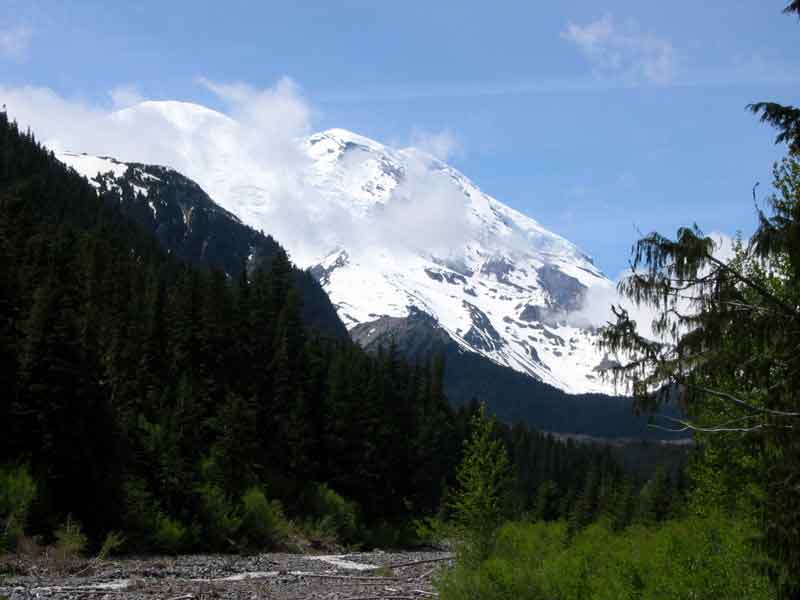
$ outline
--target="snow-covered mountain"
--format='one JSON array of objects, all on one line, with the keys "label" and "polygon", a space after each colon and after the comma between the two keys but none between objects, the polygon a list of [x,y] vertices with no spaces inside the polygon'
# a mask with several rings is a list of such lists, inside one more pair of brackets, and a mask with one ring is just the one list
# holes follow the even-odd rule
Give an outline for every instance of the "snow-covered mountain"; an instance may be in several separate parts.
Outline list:
[{"label": "snow-covered mountain", "polygon": [[[314,162],[309,181],[324,195],[350,209],[367,224],[375,224],[376,230],[408,239],[370,239],[354,252],[348,247],[334,249],[314,269],[349,328],[385,317],[406,317],[412,308],[428,314],[463,348],[570,392],[608,391],[596,370],[603,360],[594,347],[594,331],[570,322],[570,315],[581,308],[587,288],[612,285],[586,255],[568,241],[544,229],[539,223],[482,192],[464,175],[439,160],[413,149],[396,150],[344,130],[331,130],[311,136],[305,143]],[[427,227],[428,203],[444,202],[446,215],[433,215],[444,243],[438,244],[435,235],[418,236],[413,227]]]},{"label": "snow-covered mountain", "polygon": [[[588,290],[614,287],[584,252],[532,219],[484,193],[462,173],[417,148],[396,149],[339,128],[308,136],[276,153],[274,146],[263,152],[235,120],[204,107],[179,102],[147,102],[117,113],[114,118],[144,127],[163,127],[165,143],[172,144],[177,164],[171,165],[197,182],[218,203],[248,226],[276,235],[300,265],[311,269],[331,298],[346,326],[358,333],[357,340],[367,346],[370,335],[379,333],[385,323],[424,312],[465,352],[471,352],[571,393],[597,392],[614,393],[613,387],[599,375],[610,359],[595,348],[596,331],[580,317]],[[64,156],[63,160],[91,179],[97,174],[97,159]]]}]

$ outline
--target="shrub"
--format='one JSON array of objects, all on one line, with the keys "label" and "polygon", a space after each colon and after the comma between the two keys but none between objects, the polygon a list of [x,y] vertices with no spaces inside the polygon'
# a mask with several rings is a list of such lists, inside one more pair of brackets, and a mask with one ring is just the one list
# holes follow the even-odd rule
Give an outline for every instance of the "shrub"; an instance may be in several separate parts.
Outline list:
[{"label": "shrub", "polygon": [[420,543],[417,533],[416,523],[410,519],[403,521],[382,521],[371,524],[363,529],[360,537],[364,547],[369,548],[391,549],[392,548],[407,548],[416,546]]},{"label": "shrub", "polygon": [[284,516],[281,505],[277,500],[269,501],[263,490],[257,487],[252,487],[242,497],[243,510],[239,532],[240,541],[246,547],[252,549],[263,549],[280,547],[287,543],[289,535],[289,525]]},{"label": "shrub", "polygon": [[79,557],[85,549],[88,541],[86,536],[82,530],[81,524],[68,516],[66,522],[57,529],[55,533],[56,542],[54,549],[56,558],[63,560],[67,560]]},{"label": "shrub", "polygon": [[359,535],[359,522],[356,504],[345,499],[325,484],[321,484],[315,488],[312,509],[314,516],[312,528],[318,535],[335,540],[341,543],[348,544],[355,542]]},{"label": "shrub", "polygon": [[210,483],[206,483],[199,488],[199,492],[201,503],[200,517],[201,521],[201,529],[204,545],[213,550],[228,550],[235,545],[235,540],[242,523],[241,511],[228,499],[220,487]]},{"label": "shrub", "polygon": [[448,544],[454,537],[457,533],[453,525],[437,516],[413,520],[416,537],[420,544],[435,545],[439,545]]},{"label": "shrub", "polygon": [[141,479],[133,478],[126,481],[124,485],[124,521],[127,540],[126,545],[128,549],[147,550],[153,542],[158,528],[161,512],[157,502],[147,488],[146,483]]},{"label": "shrub", "polygon": [[162,514],[158,516],[155,533],[154,531],[153,540],[159,550],[168,554],[177,554],[184,550],[188,544],[188,536],[186,527],[179,521],[168,516]]},{"label": "shrub", "polygon": [[15,551],[18,543],[23,535],[30,506],[36,496],[37,486],[25,465],[0,468],[0,550]]},{"label": "shrub", "polygon": [[747,524],[731,518],[714,516],[706,518],[694,517],[669,521],[658,527],[635,526],[617,534],[601,524],[593,524],[569,541],[565,523],[511,523],[501,528],[489,558],[473,569],[461,564],[444,576],[439,585],[442,600],[477,598],[488,600],[513,598],[523,600],[555,599],[562,600],[600,600],[625,599],[658,600],[741,598],[764,600],[776,597],[774,588],[758,568],[759,555],[749,544],[753,531]]}]

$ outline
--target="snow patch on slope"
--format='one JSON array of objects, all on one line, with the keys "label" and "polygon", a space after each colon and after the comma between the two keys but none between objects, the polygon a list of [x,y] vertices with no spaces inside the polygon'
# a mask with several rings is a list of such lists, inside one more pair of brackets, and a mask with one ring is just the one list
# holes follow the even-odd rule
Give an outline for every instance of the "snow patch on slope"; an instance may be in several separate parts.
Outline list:
[{"label": "snow patch on slope", "polygon": [[94,187],[99,187],[99,183],[95,179],[98,174],[112,173],[115,179],[123,176],[127,170],[128,165],[109,157],[101,157],[84,154],[79,154],[67,152],[57,154],[58,159],[82,175],[85,176]]}]

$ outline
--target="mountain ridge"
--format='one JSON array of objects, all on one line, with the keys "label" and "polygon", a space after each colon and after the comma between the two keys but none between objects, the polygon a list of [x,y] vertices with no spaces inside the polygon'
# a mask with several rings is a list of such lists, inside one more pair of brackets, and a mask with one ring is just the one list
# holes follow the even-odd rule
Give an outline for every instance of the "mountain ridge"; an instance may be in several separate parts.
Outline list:
[{"label": "mountain ridge", "polygon": [[[239,277],[244,268],[251,272],[260,266],[269,267],[270,261],[284,250],[275,239],[242,223],[240,219],[214,202],[196,182],[168,167],[132,162],[122,162],[114,158],[64,152],[56,155],[60,161],[84,176],[106,202],[118,206],[125,215],[155,237],[166,250],[177,258],[195,266],[221,269],[229,279]],[[319,333],[338,338],[347,337],[347,333],[321,286],[306,271],[295,268],[292,274],[293,282],[303,298],[302,311],[303,322]]]}]

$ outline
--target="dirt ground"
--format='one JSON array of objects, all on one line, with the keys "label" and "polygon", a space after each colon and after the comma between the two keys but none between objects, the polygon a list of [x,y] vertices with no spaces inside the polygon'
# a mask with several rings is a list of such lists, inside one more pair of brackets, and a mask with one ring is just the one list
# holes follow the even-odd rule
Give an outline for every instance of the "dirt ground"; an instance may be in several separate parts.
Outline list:
[{"label": "dirt ground", "polygon": [[433,581],[437,574],[451,562],[445,552],[376,552],[339,555],[263,554],[250,556],[198,555],[194,556],[109,559],[95,565],[84,561],[67,564],[56,564],[43,560],[6,558],[0,566],[0,595],[12,600],[54,599],[175,600],[195,600],[216,598],[293,600],[306,599],[349,600],[412,600],[436,597]]}]

